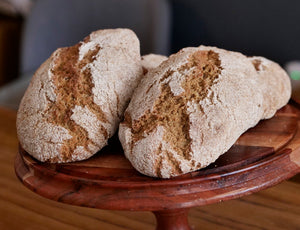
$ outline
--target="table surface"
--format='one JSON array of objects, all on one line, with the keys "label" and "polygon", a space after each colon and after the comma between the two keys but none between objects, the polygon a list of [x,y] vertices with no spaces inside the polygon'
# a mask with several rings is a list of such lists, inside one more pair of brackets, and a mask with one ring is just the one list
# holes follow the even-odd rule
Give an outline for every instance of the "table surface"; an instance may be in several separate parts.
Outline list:
[{"label": "table surface", "polygon": [[[147,212],[110,211],[79,207],[64,204],[52,201],[39,196],[24,187],[18,180],[14,172],[14,161],[18,148],[15,126],[16,112],[0,108],[0,222],[0,229],[112,229],[154,229],[155,223],[155,219],[153,213]],[[269,189],[238,199],[216,204],[194,208],[191,209],[189,215],[189,222],[194,229],[295,229],[300,229],[300,173],[291,179]]]}]

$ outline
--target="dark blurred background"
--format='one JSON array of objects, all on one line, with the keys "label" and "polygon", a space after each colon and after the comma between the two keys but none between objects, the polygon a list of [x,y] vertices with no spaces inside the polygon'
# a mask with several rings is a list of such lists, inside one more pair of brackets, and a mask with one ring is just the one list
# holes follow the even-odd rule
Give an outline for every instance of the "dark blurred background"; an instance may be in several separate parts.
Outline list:
[{"label": "dark blurred background", "polygon": [[300,59],[300,0],[290,0],[286,1],[280,0],[245,0],[241,1],[235,0],[228,0],[224,1],[218,0],[201,1],[197,0],[171,0],[173,17],[172,38],[172,52],[175,52],[181,48],[187,46],[197,46],[201,44],[216,46],[231,50],[238,51],[250,56],[257,55],[264,56],[282,64],[282,65],[291,60]]},{"label": "dark blurred background", "polygon": [[[168,55],[188,46],[208,45],[241,52],[249,56],[264,56],[283,65],[290,61],[300,59],[300,11],[300,1],[296,0],[285,1],[281,0],[246,0],[242,1],[234,0],[213,0],[207,1],[193,0],[60,0],[0,0],[0,87],[0,105],[13,103],[13,108],[23,93],[33,72],[58,47],[73,45],[94,30],[106,28],[127,27],[133,29],[141,40],[141,54],[154,53]],[[8,92],[17,92],[12,95]]]}]

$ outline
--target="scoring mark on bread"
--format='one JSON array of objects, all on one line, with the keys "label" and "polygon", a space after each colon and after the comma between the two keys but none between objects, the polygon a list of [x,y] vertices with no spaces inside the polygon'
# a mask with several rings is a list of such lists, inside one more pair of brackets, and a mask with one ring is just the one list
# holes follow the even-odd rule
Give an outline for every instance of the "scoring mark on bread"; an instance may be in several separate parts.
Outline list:
[{"label": "scoring mark on bread", "polygon": [[[218,53],[211,51],[198,51],[193,53],[190,57],[187,63],[178,68],[176,72],[182,75],[185,79],[181,81],[181,86],[184,90],[181,94],[177,96],[172,93],[169,83],[168,83],[175,71],[167,70],[160,80],[161,84],[161,93],[153,105],[152,110],[148,110],[137,120],[132,121],[129,113],[125,113],[125,117],[124,124],[132,129],[132,138],[131,149],[135,143],[144,138],[154,130],[158,126],[163,126],[165,130],[163,140],[168,143],[177,154],[188,160],[191,160],[191,143],[192,141],[189,132],[190,128],[189,113],[187,109],[187,102],[198,103],[207,96],[212,85],[215,84],[222,69]],[[167,159],[175,172],[180,173],[181,169],[179,164],[171,152],[167,152]],[[156,171],[157,175],[161,174],[161,171],[157,169],[161,167],[162,159],[160,159],[156,162]]]},{"label": "scoring mark on bread", "polygon": [[[72,158],[72,154],[78,146],[83,146],[89,152],[89,144],[96,145],[98,144],[93,142],[88,137],[87,131],[73,120],[71,119],[72,111],[76,105],[82,106],[85,105],[91,112],[95,114],[100,121],[107,122],[106,116],[98,105],[94,103],[92,93],[93,85],[90,69],[87,65],[95,60],[95,57],[101,48],[97,46],[93,49],[88,51],[82,60],[78,61],[81,43],[77,44],[77,45],[60,49],[58,57],[55,58],[55,62],[53,68],[51,69],[52,77],[55,87],[55,93],[57,96],[56,101],[48,104],[48,109],[45,114],[47,115],[47,121],[54,124],[59,125],[67,129],[72,137],[64,142],[61,149],[63,160],[67,160]],[[101,126],[101,131],[107,139],[108,134],[105,128]],[[85,40],[88,41],[89,37]]]}]

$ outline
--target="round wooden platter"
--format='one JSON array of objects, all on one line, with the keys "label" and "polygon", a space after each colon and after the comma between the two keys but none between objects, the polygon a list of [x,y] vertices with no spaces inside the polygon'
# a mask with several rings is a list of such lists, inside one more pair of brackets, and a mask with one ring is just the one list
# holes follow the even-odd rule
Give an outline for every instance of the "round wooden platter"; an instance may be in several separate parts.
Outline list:
[{"label": "round wooden platter", "polygon": [[148,177],[138,173],[124,156],[120,143],[116,137],[112,138],[107,146],[93,157],[85,161],[65,164],[56,164],[42,163],[34,159],[20,147],[15,163],[16,174],[24,185],[36,193],[49,199],[69,204],[102,209],[123,210],[153,211],[157,219],[157,229],[189,229],[187,221],[188,208],[227,200],[240,197],[272,186],[300,172],[300,148],[299,109],[291,105],[287,105],[276,113],[274,117],[268,120],[261,121],[258,125],[244,133],[230,150],[221,156],[216,162],[201,170],[170,179],[160,179]]}]

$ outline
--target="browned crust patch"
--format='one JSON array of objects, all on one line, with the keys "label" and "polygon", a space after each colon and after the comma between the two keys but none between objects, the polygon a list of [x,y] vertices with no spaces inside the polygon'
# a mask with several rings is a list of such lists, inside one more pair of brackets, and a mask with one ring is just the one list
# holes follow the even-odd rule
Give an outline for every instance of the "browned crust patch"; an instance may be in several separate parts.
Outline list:
[{"label": "browned crust patch", "polygon": [[[60,49],[59,55],[55,60],[55,66],[51,69],[52,75],[52,79],[56,87],[55,92],[57,98],[54,103],[50,103],[46,112],[47,121],[56,125],[59,125],[67,129],[72,137],[71,139],[65,140],[61,148],[62,159],[65,161],[70,160],[73,153],[77,146],[83,146],[88,152],[89,150],[88,145],[90,144],[98,146],[98,144],[91,141],[88,137],[88,133],[84,128],[77,124],[71,119],[72,111],[76,105],[81,106],[86,106],[90,111],[96,115],[98,119],[104,122],[107,122],[105,115],[99,106],[94,103],[92,91],[94,85],[92,81],[90,69],[86,68],[82,71],[83,68],[89,63],[95,60],[95,55],[99,52],[100,48],[98,45],[95,49],[89,51],[81,61],[78,61],[79,55],[79,50],[81,43],[74,46]],[[108,133],[104,127],[101,127],[101,131],[106,138],[108,137]],[[50,161],[57,161],[57,159],[50,159]]]}]

